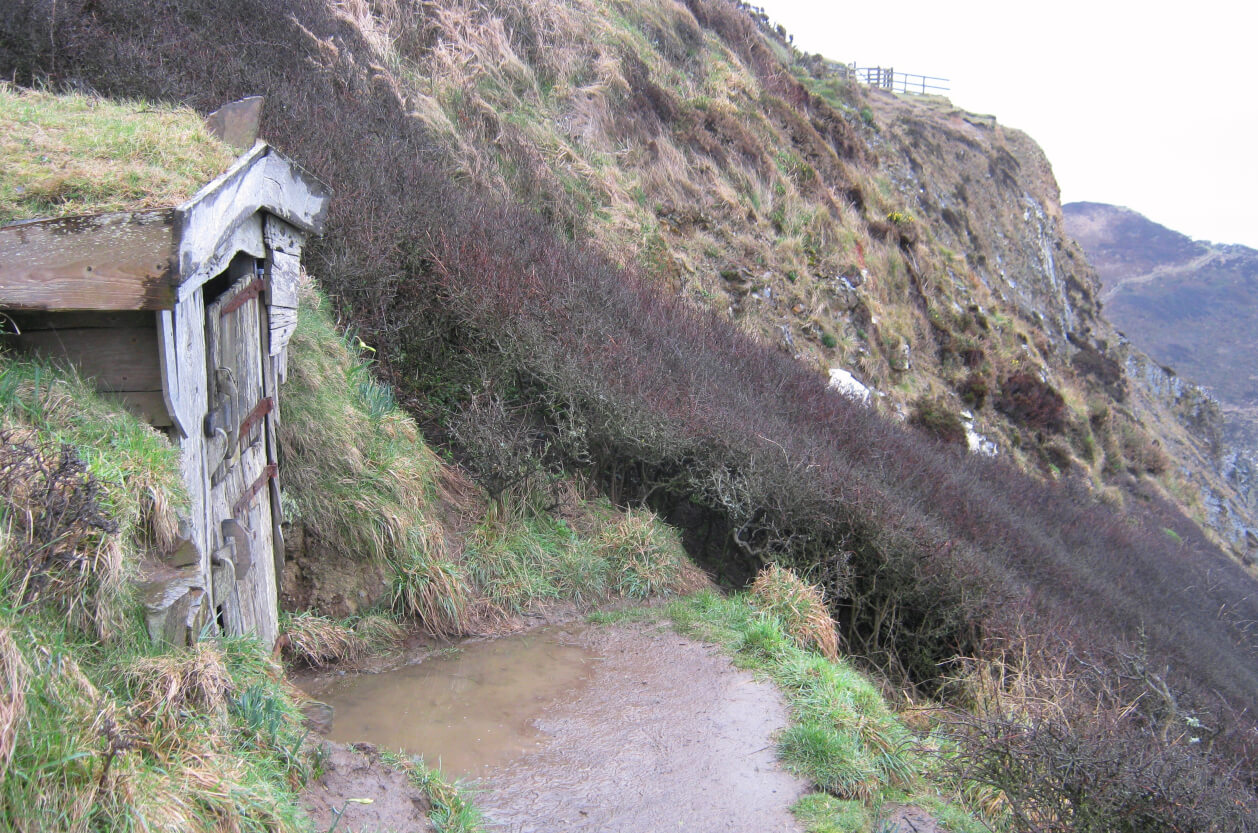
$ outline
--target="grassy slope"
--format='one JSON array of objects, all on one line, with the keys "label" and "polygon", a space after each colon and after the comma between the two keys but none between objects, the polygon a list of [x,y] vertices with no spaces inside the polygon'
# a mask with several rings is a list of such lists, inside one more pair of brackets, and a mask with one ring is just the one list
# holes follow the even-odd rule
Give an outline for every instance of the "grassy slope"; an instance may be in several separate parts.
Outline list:
[{"label": "grassy slope", "polygon": [[193,651],[165,651],[150,644],[130,582],[141,559],[169,544],[176,511],[183,502],[177,452],[155,431],[100,399],[70,372],[0,354],[0,516],[4,521],[0,552],[0,828],[35,831],[80,829],[299,830],[300,822],[292,787],[305,771],[295,707],[265,652],[251,639],[205,641]]},{"label": "grassy slope", "polygon": [[[433,635],[493,631],[544,605],[566,602],[588,605],[619,597],[642,598],[696,586],[700,579],[671,531],[648,512],[615,509],[604,499],[585,499],[573,483],[547,478],[512,489],[491,503],[455,468],[439,459],[422,440],[413,420],[399,409],[390,390],[371,375],[367,348],[354,336],[343,337],[335,327],[327,303],[311,285],[306,288],[290,355],[290,378],[284,390],[283,419],[279,433],[289,518],[304,526],[313,546],[341,561],[381,569],[389,586],[386,600],[379,585],[361,587],[369,597],[389,604],[398,615],[413,617]],[[557,489],[562,499],[554,512],[547,509]],[[312,583],[338,580],[330,573]]]}]

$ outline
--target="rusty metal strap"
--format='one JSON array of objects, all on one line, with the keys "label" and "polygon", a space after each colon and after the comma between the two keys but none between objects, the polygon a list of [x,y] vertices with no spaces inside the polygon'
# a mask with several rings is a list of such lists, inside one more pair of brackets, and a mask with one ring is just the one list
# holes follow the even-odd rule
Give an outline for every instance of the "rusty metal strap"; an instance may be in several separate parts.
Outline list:
[{"label": "rusty metal strap", "polygon": [[265,397],[260,401],[244,419],[240,426],[238,434],[239,441],[243,444],[245,439],[256,424],[263,420],[274,409],[274,401],[272,397]]},{"label": "rusty metal strap", "polygon": [[250,300],[257,298],[264,288],[264,282],[259,278],[256,277],[230,301],[224,304],[220,312],[220,318],[225,317],[229,314],[238,310],[246,303]]},{"label": "rusty metal strap", "polygon": [[275,462],[266,466],[258,477],[245,491],[240,498],[234,505],[232,511],[233,517],[239,517],[245,509],[249,507],[257,493],[263,489],[278,473],[278,466]]}]

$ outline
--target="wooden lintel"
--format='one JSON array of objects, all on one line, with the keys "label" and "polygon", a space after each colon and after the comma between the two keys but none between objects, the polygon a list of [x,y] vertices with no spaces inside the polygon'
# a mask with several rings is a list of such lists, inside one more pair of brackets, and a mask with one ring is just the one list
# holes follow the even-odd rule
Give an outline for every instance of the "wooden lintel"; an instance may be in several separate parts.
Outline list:
[{"label": "wooden lintel", "polygon": [[198,285],[213,276],[213,270],[205,266],[238,225],[259,212],[275,215],[303,233],[321,233],[326,222],[330,192],[324,184],[260,141],[254,148],[240,157],[229,170],[205,186],[187,202],[176,209],[178,232],[178,281]]},{"label": "wooden lintel", "polygon": [[31,310],[153,310],[172,309],[175,299],[172,279],[175,251],[173,210],[162,210],[118,213],[27,222],[0,228],[0,308]]}]

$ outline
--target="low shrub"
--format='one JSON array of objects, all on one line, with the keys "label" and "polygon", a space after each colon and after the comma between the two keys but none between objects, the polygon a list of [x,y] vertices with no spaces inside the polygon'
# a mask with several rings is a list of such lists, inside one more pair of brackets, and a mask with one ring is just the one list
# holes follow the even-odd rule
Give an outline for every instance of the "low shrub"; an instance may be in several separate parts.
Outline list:
[{"label": "low shrub", "polygon": [[1066,407],[1064,399],[1054,388],[1034,374],[1018,370],[1000,380],[1000,391],[995,400],[995,407],[1019,424],[1038,430],[1060,432],[1065,425]]},{"label": "low shrub", "polygon": [[959,415],[952,411],[942,402],[928,398],[919,398],[914,404],[908,420],[909,424],[919,429],[929,436],[946,444],[965,445],[967,441],[965,426]]}]

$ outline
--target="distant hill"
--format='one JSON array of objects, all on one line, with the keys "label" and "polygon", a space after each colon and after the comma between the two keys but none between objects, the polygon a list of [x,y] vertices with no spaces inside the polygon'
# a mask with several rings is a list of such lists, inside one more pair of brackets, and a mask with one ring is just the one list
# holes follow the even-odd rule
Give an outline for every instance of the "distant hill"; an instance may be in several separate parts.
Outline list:
[{"label": "distant hill", "polygon": [[1067,233],[1081,246],[1102,280],[1105,315],[1141,349],[1191,380],[1207,386],[1230,412],[1258,409],[1258,308],[1258,249],[1193,240],[1124,207],[1082,202],[1063,205]]}]

